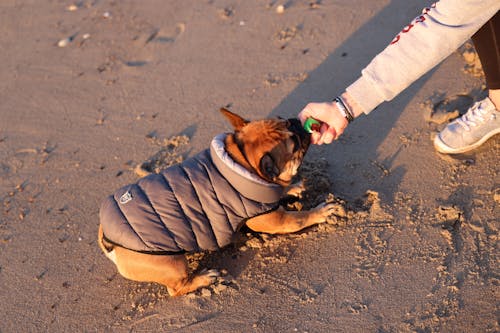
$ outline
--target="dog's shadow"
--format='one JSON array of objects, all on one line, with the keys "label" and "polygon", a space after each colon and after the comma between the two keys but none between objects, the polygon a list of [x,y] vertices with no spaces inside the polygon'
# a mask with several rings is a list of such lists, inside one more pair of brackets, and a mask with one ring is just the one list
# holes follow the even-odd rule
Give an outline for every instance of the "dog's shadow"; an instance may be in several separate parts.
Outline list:
[{"label": "dog's shadow", "polygon": [[[310,233],[316,226],[309,227],[293,234],[274,235],[256,232],[243,225],[241,229],[236,233],[231,244],[215,252],[189,255],[191,269],[198,271],[215,268],[224,273],[222,277],[224,281],[239,280],[240,276],[257,256],[257,261],[275,262],[285,260],[291,254],[286,251],[290,250],[286,244],[291,244],[290,240],[300,235]],[[331,183],[328,173],[328,163],[324,160],[310,161],[305,159],[294,182],[304,189],[299,198],[295,196],[284,196],[279,205],[288,210],[308,210],[326,201],[329,196]]]},{"label": "dog's shadow", "polygon": [[[259,236],[245,226],[243,226],[235,235],[232,243],[224,248],[211,252],[204,252],[189,254],[187,255],[190,267],[192,271],[196,272],[208,269],[217,269],[221,274],[221,278],[229,284],[233,278],[237,279],[253,259],[258,250],[248,246],[248,243]],[[235,284],[231,285],[237,288]]]}]

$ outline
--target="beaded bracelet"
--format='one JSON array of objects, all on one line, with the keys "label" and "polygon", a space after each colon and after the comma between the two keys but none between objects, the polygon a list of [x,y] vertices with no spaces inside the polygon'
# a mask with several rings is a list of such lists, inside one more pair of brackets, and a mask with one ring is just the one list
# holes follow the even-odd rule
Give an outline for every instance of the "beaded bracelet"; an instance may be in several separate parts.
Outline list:
[{"label": "beaded bracelet", "polygon": [[351,123],[354,119],[353,113],[340,96],[338,97],[337,97],[333,100],[336,104],[343,116],[347,119],[348,123]]}]

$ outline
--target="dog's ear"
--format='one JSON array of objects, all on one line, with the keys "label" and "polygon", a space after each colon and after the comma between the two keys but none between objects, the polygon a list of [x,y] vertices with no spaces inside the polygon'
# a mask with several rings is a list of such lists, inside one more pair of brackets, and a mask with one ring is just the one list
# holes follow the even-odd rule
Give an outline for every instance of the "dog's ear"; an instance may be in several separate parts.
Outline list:
[{"label": "dog's ear", "polygon": [[270,154],[265,154],[260,161],[260,170],[264,176],[265,175],[269,180],[274,180],[275,178],[279,176],[280,172],[273,159]]},{"label": "dog's ear", "polygon": [[238,131],[242,129],[245,125],[249,123],[249,121],[230,111],[225,108],[221,108],[220,111],[225,117],[225,118],[229,120],[235,131]]}]

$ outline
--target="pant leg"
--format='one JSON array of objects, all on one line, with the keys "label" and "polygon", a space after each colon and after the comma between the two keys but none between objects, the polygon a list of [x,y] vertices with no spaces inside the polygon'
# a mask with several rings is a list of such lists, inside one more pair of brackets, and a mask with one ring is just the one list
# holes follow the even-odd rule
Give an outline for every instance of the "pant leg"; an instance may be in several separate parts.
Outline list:
[{"label": "pant leg", "polygon": [[479,29],[472,37],[472,39],[482,65],[486,80],[487,88],[490,89],[500,89],[500,12],[497,12],[494,16]]}]

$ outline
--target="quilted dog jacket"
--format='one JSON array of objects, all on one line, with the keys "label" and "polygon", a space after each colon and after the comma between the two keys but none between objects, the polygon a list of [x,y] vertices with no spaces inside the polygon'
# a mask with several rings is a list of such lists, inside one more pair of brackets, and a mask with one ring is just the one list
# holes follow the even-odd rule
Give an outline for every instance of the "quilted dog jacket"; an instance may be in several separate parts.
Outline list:
[{"label": "quilted dog jacket", "polygon": [[246,170],[231,159],[224,148],[225,133],[214,138],[209,148],[181,163],[168,168],[157,174],[152,174],[120,189],[106,199],[101,206],[100,215],[101,224],[106,239],[123,247],[140,252],[159,253],[193,252],[203,250],[215,250],[231,243],[234,235],[247,219],[276,209],[283,192],[282,186],[267,182]]}]

